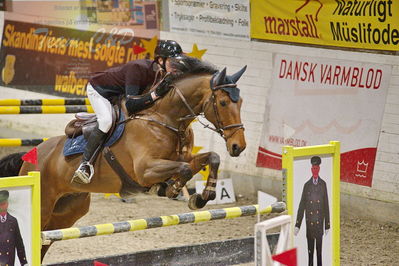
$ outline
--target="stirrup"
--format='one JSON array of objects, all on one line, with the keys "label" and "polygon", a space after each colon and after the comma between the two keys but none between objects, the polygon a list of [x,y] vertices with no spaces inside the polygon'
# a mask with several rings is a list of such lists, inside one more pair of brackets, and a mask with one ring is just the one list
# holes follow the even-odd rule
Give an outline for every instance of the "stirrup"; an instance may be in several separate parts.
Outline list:
[{"label": "stirrup", "polygon": [[[94,174],[94,169],[93,165],[87,162],[83,162],[78,168],[75,172],[71,182],[74,182],[82,184],[89,184]],[[88,166],[90,171],[90,175],[88,175],[84,169],[81,169],[85,166]]]}]

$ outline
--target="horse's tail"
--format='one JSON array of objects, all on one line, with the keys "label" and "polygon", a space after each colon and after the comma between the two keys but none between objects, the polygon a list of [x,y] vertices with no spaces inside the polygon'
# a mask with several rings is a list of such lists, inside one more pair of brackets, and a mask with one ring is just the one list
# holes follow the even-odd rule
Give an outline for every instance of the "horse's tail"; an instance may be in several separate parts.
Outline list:
[{"label": "horse's tail", "polygon": [[18,175],[23,163],[22,156],[27,152],[21,152],[17,153],[14,153],[6,156],[0,160],[0,177],[18,176]]}]

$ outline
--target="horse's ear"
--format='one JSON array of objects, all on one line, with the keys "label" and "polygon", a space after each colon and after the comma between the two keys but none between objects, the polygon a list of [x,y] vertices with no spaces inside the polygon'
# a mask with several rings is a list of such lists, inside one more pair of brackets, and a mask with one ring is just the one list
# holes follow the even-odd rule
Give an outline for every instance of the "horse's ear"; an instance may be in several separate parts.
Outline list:
[{"label": "horse's ear", "polygon": [[247,66],[246,64],[243,68],[236,73],[231,76],[232,81],[235,83],[237,82],[246,70]]},{"label": "horse's ear", "polygon": [[226,76],[226,67],[221,71],[216,73],[214,77],[213,78],[213,87],[223,84]]}]

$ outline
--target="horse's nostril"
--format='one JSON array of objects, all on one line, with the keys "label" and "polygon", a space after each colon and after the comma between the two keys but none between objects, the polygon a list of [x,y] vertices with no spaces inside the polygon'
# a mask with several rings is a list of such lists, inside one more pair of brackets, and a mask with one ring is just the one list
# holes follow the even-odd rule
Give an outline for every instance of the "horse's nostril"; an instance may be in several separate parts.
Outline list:
[{"label": "horse's nostril", "polygon": [[239,145],[237,144],[233,144],[232,147],[233,152],[238,152],[240,149]]}]

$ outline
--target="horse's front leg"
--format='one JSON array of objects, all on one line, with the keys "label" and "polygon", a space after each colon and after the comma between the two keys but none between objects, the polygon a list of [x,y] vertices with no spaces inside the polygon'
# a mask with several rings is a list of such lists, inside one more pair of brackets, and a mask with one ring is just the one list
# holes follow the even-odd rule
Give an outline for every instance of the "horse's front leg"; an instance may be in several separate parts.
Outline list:
[{"label": "horse's front leg", "polygon": [[196,209],[203,208],[207,202],[216,198],[216,192],[217,176],[218,170],[220,163],[220,158],[218,154],[214,152],[210,152],[206,153],[198,154],[192,157],[191,161],[189,161],[191,168],[194,174],[198,172],[207,165],[209,165],[209,175],[207,179],[206,185],[201,195],[196,193],[190,196],[189,203],[188,205],[190,209]]},{"label": "horse's front leg", "polygon": [[149,185],[159,184],[168,180],[174,177],[174,181],[169,183],[166,189],[166,197],[173,198],[177,197],[181,190],[185,185],[193,176],[193,172],[189,163],[185,162],[173,161],[160,159],[156,159],[147,164],[143,174],[143,183]]}]

